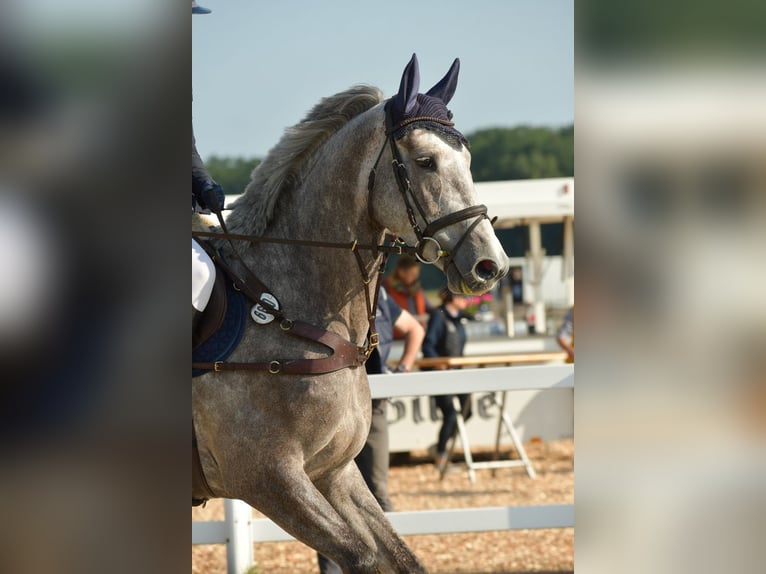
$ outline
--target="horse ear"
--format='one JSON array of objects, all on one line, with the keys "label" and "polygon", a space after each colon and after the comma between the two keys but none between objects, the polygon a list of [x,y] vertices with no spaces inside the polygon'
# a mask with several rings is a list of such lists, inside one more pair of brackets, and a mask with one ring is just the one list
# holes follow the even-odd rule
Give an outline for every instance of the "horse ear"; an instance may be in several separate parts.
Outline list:
[{"label": "horse ear", "polygon": [[451,100],[455,92],[457,85],[457,80],[460,66],[460,62],[458,58],[456,58],[446,75],[434,86],[425,95],[436,97],[442,100],[445,105]]},{"label": "horse ear", "polygon": [[405,115],[412,111],[416,104],[416,99],[418,92],[420,79],[418,61],[416,56],[413,52],[412,58],[404,69],[400,84],[399,90],[393,98],[393,103],[396,109],[403,115]]}]

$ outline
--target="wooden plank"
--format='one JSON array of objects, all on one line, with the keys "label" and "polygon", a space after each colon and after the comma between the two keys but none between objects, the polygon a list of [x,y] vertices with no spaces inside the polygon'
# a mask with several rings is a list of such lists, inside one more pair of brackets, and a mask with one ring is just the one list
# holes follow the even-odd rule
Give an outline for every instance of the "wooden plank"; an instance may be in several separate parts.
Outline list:
[{"label": "wooden plank", "polygon": [[567,359],[567,353],[561,352],[517,353],[492,355],[474,356],[446,357],[435,357],[423,358],[416,360],[415,365],[418,367],[445,367],[470,366],[479,367],[489,365],[502,365],[525,364],[540,363],[557,361],[561,361]]}]

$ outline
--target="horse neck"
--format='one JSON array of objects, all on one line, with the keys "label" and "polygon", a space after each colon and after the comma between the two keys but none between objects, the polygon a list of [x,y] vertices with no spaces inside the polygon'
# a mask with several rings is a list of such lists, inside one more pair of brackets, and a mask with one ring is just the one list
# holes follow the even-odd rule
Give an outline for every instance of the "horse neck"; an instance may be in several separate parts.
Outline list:
[{"label": "horse neck", "polygon": [[[263,236],[351,244],[355,239],[360,244],[379,244],[383,237],[383,230],[374,226],[369,220],[367,209],[367,178],[383,137],[382,118],[379,130],[369,122],[352,122],[327,142],[318,153],[301,186],[279,198],[272,221]],[[367,332],[366,299],[362,289],[367,288],[371,295],[377,276],[377,255],[370,250],[360,251],[365,274],[371,279],[366,287],[355,256],[351,249],[269,244],[264,243],[245,250],[242,255],[249,268],[272,289],[289,316],[323,326],[333,323],[346,325],[350,337],[361,345]]]}]

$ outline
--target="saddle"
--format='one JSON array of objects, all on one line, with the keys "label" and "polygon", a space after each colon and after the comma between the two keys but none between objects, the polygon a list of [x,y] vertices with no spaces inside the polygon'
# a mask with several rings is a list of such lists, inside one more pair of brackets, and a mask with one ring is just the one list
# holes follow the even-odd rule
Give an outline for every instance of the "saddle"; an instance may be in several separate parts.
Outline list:
[{"label": "saddle", "polygon": [[226,279],[219,269],[216,269],[216,276],[210,299],[204,311],[196,317],[193,323],[192,338],[192,350],[193,352],[203,345],[220,328],[223,323],[227,308]]},{"label": "saddle", "polygon": [[204,311],[194,319],[192,329],[192,377],[204,374],[208,369],[195,368],[194,364],[223,361],[236,349],[242,337],[246,324],[248,314],[246,298],[234,285],[222,264],[222,260],[205,241],[199,244],[206,250],[215,264],[216,276],[210,299]]},{"label": "saddle", "polygon": [[[213,261],[216,268],[216,277],[210,298],[204,311],[194,316],[192,327],[192,352],[196,350],[208,340],[222,326],[227,308],[226,285],[224,274],[220,272],[215,250],[208,241],[201,238],[195,239]],[[207,231],[216,223],[207,216],[193,212],[191,224],[192,231]]]}]

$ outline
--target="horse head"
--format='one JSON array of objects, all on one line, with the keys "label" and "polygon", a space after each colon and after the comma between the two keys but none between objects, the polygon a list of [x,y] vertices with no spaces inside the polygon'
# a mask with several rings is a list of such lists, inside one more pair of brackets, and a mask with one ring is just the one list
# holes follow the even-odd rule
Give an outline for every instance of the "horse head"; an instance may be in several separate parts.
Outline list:
[{"label": "horse head", "polygon": [[[447,105],[456,91],[460,60],[455,60],[446,75],[425,94],[419,92],[419,73],[417,57],[413,55],[403,72],[398,93],[385,103],[386,127],[386,143],[378,158],[378,164],[389,146],[393,171],[374,169],[375,177],[370,179],[370,214],[375,221],[411,245],[415,245],[418,258],[423,262],[437,265],[447,276],[449,290],[458,293],[475,294],[487,292],[507,273],[509,266],[507,258],[489,220],[485,206],[479,205],[470,170],[470,154],[466,138],[455,128]],[[377,192],[384,188],[390,192]]]}]

